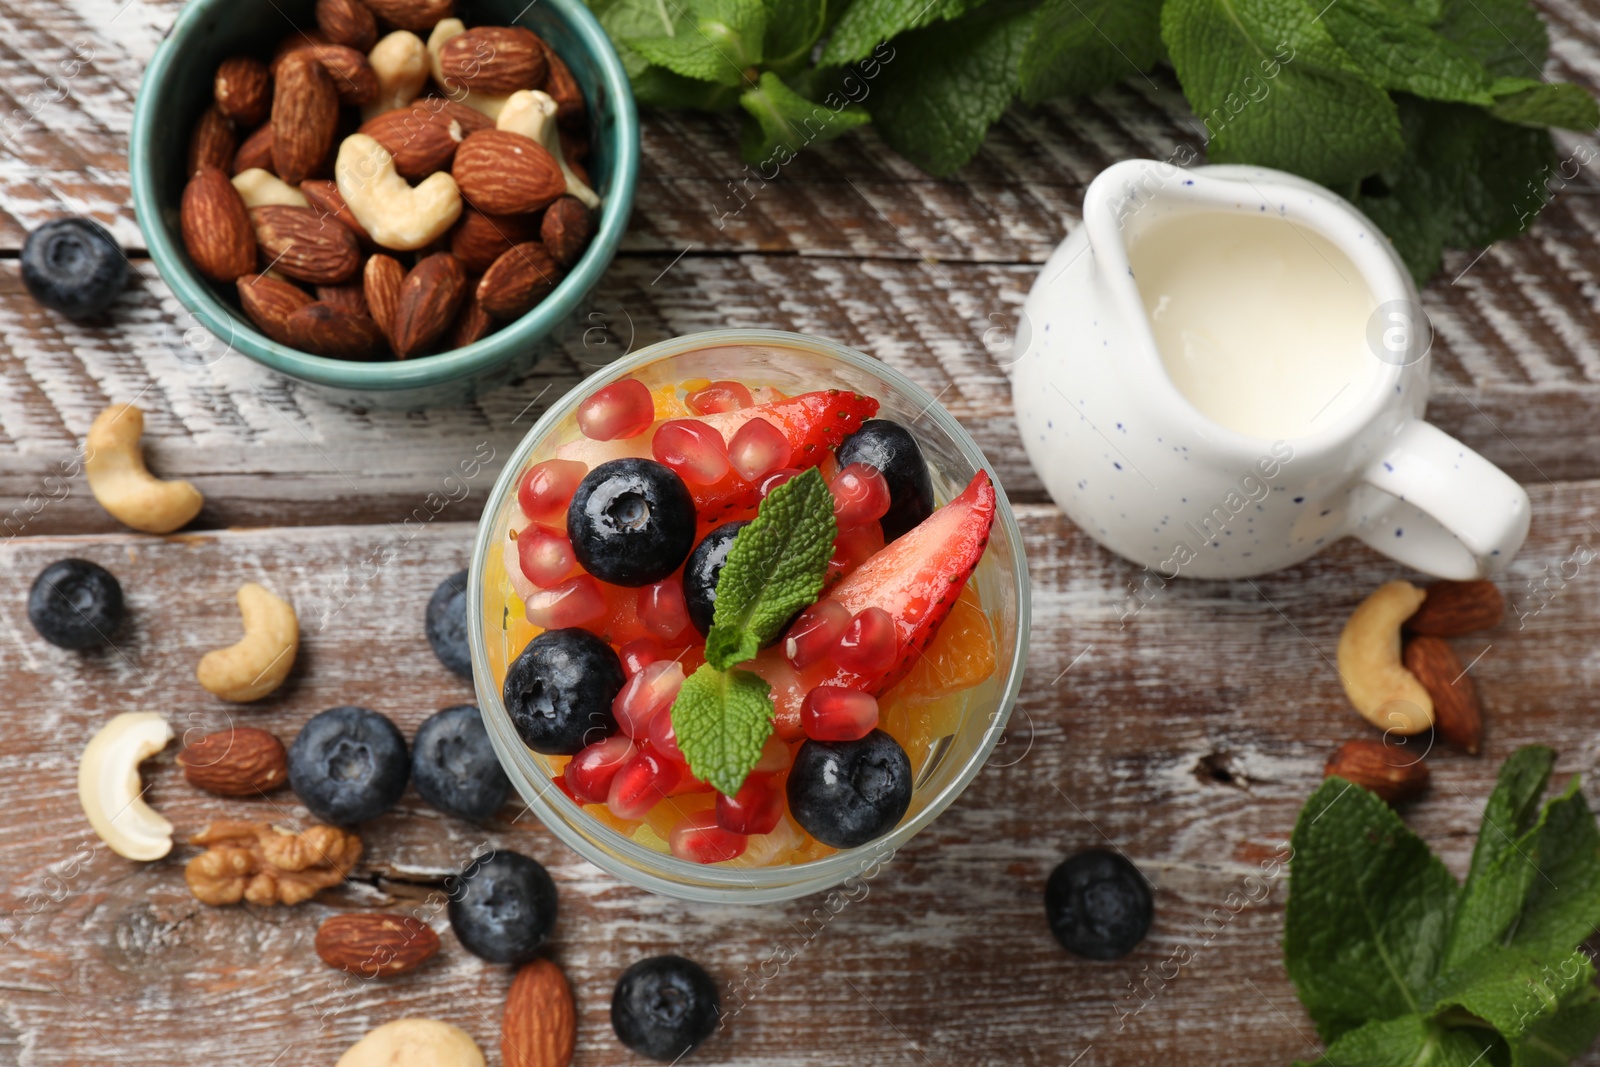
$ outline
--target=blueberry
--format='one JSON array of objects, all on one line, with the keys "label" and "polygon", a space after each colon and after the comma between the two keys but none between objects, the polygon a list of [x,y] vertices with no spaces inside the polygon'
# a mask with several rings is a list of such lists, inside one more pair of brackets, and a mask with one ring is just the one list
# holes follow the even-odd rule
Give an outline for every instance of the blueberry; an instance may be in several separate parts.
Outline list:
[{"label": "blueberry", "polygon": [[507,672],[502,697],[517,731],[527,745],[536,752],[553,755],[570,755],[616,732],[617,725],[611,705],[626,679],[618,656],[609,644],[590,632],[577,628],[547,630],[532,639]]},{"label": "blueberry", "polygon": [[689,556],[683,575],[683,588],[691,622],[702,635],[707,634],[713,621],[717,582],[737,532],[749,523],[742,521],[724,523],[710,531]]},{"label": "blueberry", "polygon": [[112,304],[128,283],[128,264],[126,258],[109,232],[93,220],[85,218],[61,218],[46,223],[30,233],[25,242],[21,258],[21,271],[24,284],[38,303],[73,319],[83,319],[99,314]]},{"label": "blueberry", "polygon": [[462,569],[441,582],[430,597],[425,614],[425,630],[427,638],[439,660],[454,673],[471,680],[472,672],[467,633],[467,605],[468,571]]},{"label": "blueberry", "polygon": [[493,816],[505,801],[510,789],[510,783],[496,755],[477,707],[473,705],[457,705],[438,712],[425,721],[415,735],[412,748],[412,779],[423,799],[439,810],[470,822],[484,822]]},{"label": "blueberry", "polygon": [[691,494],[682,479],[668,467],[652,460],[628,458],[603,462],[583,478],[568,508],[567,529],[577,560],[593,576],[611,584],[634,587],[652,584],[671,575],[691,552],[696,526],[696,514]]},{"label": "blueberry", "polygon": [[403,735],[389,718],[366,708],[343,705],[318,713],[300,730],[289,751],[289,778],[291,787],[312,814],[330,824],[351,825],[376,818],[391,809],[401,797],[409,776],[410,764]]},{"label": "blueberry", "polygon": [[450,896],[448,912],[454,935],[466,950],[493,963],[522,964],[535,956],[546,942],[557,920],[557,889],[544,867],[533,859],[511,851],[496,851],[468,865]]},{"label": "blueberry", "polygon": [[46,641],[65,649],[82,650],[108,643],[111,636],[123,621],[125,610],[120,584],[110,572],[90,561],[68,558],[52,563],[39,574],[31,588],[28,600],[28,617],[33,626]]},{"label": "blueberry", "polygon": [[1105,849],[1090,849],[1073,856],[1059,864],[1049,877],[1045,891],[1046,915],[1053,934],[1063,947],[1074,954],[1094,960],[1112,960],[1128,955],[1145,936],[1152,920],[1153,906],[1150,888],[1136,867],[1122,855]]},{"label": "blueberry", "polygon": [[805,741],[797,753],[787,781],[786,792],[792,817],[812,836],[833,848],[850,848],[869,842],[891,830],[907,812],[912,794],[912,768],[904,749],[888,734],[876,728],[860,740],[843,742]]},{"label": "blueberry", "polygon": [[695,1049],[717,1028],[721,1002],[714,981],[700,965],[678,955],[661,955],[636,962],[621,975],[614,990],[611,1009],[611,1022],[619,1040],[634,1053],[662,1062],[674,1062]]},{"label": "blueberry", "polygon": [[887,482],[891,499],[890,508],[880,522],[886,542],[894,540],[927,518],[935,508],[930,474],[920,448],[912,434],[904,426],[889,420],[869,420],[841,443],[836,452],[837,462],[841,468],[851,463],[865,463],[878,469]]}]

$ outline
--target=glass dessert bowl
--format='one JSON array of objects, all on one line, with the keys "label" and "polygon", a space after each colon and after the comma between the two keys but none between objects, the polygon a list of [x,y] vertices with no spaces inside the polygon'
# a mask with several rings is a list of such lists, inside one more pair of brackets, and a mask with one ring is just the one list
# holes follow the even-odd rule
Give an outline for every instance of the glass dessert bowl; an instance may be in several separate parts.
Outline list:
[{"label": "glass dessert bowl", "polygon": [[787,333],[728,329],[653,344],[591,377],[543,415],[511,458],[492,492],[475,541],[468,602],[474,676],[484,719],[502,763],[535,815],[577,852],[627,882],[677,898],[750,903],[794,898],[872,873],[956,798],[978,772],[1004,729],[1021,682],[1029,628],[1029,588],[1019,529],[982,453],[956,421],[912,381],[876,360],[828,341]]}]

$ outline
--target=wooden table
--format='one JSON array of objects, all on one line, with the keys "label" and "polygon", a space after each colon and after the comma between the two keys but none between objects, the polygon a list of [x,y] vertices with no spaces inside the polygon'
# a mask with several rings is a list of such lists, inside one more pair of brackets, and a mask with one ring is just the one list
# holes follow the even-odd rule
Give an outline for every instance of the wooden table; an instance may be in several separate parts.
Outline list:
[{"label": "wooden table", "polygon": [[[466,1027],[498,1064],[499,1016],[510,973],[472,958],[451,939],[422,971],[382,984],[346,982],[311,953],[317,922],[338,910],[419,904],[483,841],[539,857],[561,886],[562,914],[554,949],[579,996],[579,1064],[630,1062],[608,1027],[609,990],[622,967],[646,954],[675,950],[701,961],[746,1004],[697,1062],[784,1064],[1282,1063],[1314,1053],[1314,1033],[1285,976],[1278,947],[1286,885],[1233,916],[1223,903],[1282,844],[1334,745],[1363,732],[1328,662],[1343,618],[1366,592],[1401,569],[1350,542],[1301,567],[1249,583],[1178,582],[1131,614],[1134,567],[1102,550],[1055,512],[1016,443],[1005,367],[1017,311],[1040,262],[1075,219],[1085,183],[1107,163],[1199,142],[1171,76],[1005,117],[976,160],[951,181],[932,181],[861,134],[802,157],[770,185],[745,184],[731,120],[650,115],[634,228],[583,322],[535,374],[470,406],[412,414],[340,411],[234,354],[219,358],[148,264],[128,203],[125,142],[140,70],[177,10],[177,0],[0,0],[0,90],[13,117],[0,158],[0,677],[0,1064],[328,1064],[367,1028],[404,1014],[443,1017]],[[396,812],[366,827],[367,859],[346,888],[295,910],[201,907],[182,884],[188,845],[150,866],[124,861],[99,844],[77,808],[74,767],[83,742],[113,712],[159,709],[182,731],[223,727],[231,712],[195,686],[192,667],[203,650],[233,640],[236,585],[257,578],[302,605],[303,660],[285,690],[230,717],[290,737],[311,713],[339,703],[365,704],[393,716],[409,734],[430,712],[472,696],[430,656],[420,620],[428,592],[467,559],[473,524],[499,462],[474,479],[472,496],[406,528],[400,525],[478,448],[504,458],[540,412],[597,364],[662,337],[730,325],[806,331],[862,348],[912,375],[972,430],[1000,470],[1027,537],[1036,606],[1028,679],[1003,747],[967,793],[835,915],[818,898],[754,909],[682,905],[629,888],[587,864],[510,805],[487,831],[440,816],[409,791]],[[1529,236],[1451,255],[1424,298],[1436,328],[1431,417],[1527,484],[1536,508],[1531,539],[1501,584],[1522,621],[1460,644],[1490,712],[1484,757],[1435,753],[1432,791],[1406,817],[1461,873],[1499,760],[1530,741],[1558,747],[1560,777],[1598,770],[1591,695],[1600,685],[1600,605],[1593,570],[1561,565],[1600,535],[1600,355],[1595,314],[1600,298],[1600,186],[1589,173],[1559,191]],[[97,411],[112,400],[143,406],[152,465],[201,486],[208,504],[193,529],[169,539],[130,535],[97,507],[80,477],[51,492]],[[1096,964],[1069,957],[1048,936],[1040,902],[1045,875],[1067,853],[1110,842],[1158,884],[1153,931],[1129,959]],[[28,228],[67,212],[88,212],[110,225],[140,272],[108,327],[76,327],[30,302],[14,259]],[[25,621],[25,589],[45,563],[70,554],[99,560],[121,576],[132,618],[116,649],[83,658],[43,644]],[[185,786],[169,751],[146,767],[151,799],[185,833],[225,815],[304,821],[292,794],[253,804],[204,796]],[[1600,87],[1600,1],[1543,0],[1556,40],[1552,74]],[[58,101],[46,83],[75,52],[93,54]],[[372,575],[360,563],[388,546],[395,560]],[[1174,978],[1162,963],[1183,946],[1193,958]]]}]

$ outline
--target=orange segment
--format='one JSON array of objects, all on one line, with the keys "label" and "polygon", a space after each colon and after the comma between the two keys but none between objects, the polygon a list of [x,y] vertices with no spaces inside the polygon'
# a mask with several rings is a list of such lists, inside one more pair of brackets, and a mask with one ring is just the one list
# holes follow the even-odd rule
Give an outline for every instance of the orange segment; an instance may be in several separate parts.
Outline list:
[{"label": "orange segment", "polygon": [[936,635],[902,680],[891,691],[891,698],[908,706],[930,703],[950,694],[971,688],[991,676],[997,665],[996,647],[991,623],[981,608],[974,586],[969,582]]},{"label": "orange segment", "polygon": [[682,390],[689,387],[689,382],[682,385],[667,385],[653,391],[654,411],[656,420],[690,417],[696,414],[687,407]]}]

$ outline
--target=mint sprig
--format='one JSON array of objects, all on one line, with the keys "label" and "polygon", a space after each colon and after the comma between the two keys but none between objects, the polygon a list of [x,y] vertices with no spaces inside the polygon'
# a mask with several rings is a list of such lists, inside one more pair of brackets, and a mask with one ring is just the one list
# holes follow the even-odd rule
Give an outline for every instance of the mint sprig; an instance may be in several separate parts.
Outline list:
[{"label": "mint sprig", "polygon": [[718,579],[713,623],[706,638],[706,661],[720,671],[754,657],[794,613],[814,602],[821,590],[837,533],[830,491],[815,466],[777,487],[762,501],[757,516],[736,535]]},{"label": "mint sprig", "polygon": [[1595,968],[1579,946],[1600,924],[1600,831],[1574,779],[1562,793],[1537,809],[1555,758],[1548,748],[1528,747],[1508,758],[1487,806],[1467,881],[1460,886],[1421,840],[1378,797],[1340,778],[1330,778],[1308,800],[1295,827],[1284,941],[1285,963],[1302,1001],[1329,1047],[1318,1064],[1359,1067],[1509,1063],[1517,1067],[1561,1067],[1600,1037],[1600,994],[1594,987]]},{"label": "mint sprig", "polygon": [[694,775],[730,797],[738,792],[759,756],[772,727],[773,704],[768,683],[751,672],[742,670],[720,671],[707,664],[699,667],[684,683],[670,711],[677,741]]}]

